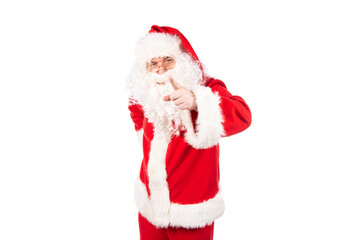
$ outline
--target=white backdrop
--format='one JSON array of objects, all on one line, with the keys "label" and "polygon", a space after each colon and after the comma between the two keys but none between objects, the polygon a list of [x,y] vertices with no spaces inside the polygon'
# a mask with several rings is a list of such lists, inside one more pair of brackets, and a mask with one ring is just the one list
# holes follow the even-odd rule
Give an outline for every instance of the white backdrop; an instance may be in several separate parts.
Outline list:
[{"label": "white backdrop", "polygon": [[356,84],[360,79],[360,10],[355,1],[321,1],[317,0],[289,1],[177,1],[74,1],[0,1],[0,239],[72,240],[87,239],[138,239],[137,213],[132,194],[134,181],[138,174],[141,158],[140,150],[127,108],[127,100],[122,86],[134,59],[134,49],[137,39],[145,34],[153,24],[177,27],[188,39],[212,76],[222,79],[232,93],[243,97],[250,106],[253,116],[252,126],[241,134],[221,140],[221,182],[226,203],[226,212],[215,224],[215,239],[255,240],[272,239],[280,240],[297,239],[360,239],[360,219],[359,88]]}]

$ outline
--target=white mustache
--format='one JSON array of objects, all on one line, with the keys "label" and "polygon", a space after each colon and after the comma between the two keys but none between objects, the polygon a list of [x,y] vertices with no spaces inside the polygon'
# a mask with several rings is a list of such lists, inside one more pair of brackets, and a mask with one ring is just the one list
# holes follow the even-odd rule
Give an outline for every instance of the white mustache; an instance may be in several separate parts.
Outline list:
[{"label": "white mustache", "polygon": [[174,72],[170,70],[162,74],[154,73],[149,73],[150,78],[155,82],[159,84],[163,84],[168,82],[170,77],[171,77],[173,73]]}]

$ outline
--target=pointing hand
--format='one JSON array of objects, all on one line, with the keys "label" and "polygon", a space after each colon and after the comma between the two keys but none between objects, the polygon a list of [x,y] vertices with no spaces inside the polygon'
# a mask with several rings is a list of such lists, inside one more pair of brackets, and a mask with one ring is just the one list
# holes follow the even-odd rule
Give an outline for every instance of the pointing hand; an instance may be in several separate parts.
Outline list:
[{"label": "pointing hand", "polygon": [[173,92],[169,95],[163,97],[164,102],[165,101],[173,101],[177,107],[181,110],[187,110],[185,109],[192,110],[197,110],[197,106],[195,96],[192,91],[189,90],[183,87],[176,83],[175,82],[174,80],[170,75],[169,80],[172,85],[174,89],[174,92]]}]

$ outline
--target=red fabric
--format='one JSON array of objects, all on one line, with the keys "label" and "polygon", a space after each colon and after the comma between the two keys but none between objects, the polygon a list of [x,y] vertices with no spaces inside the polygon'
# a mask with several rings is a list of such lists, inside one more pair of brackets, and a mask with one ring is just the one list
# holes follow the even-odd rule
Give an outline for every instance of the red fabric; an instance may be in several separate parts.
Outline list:
[{"label": "red fabric", "polygon": [[238,133],[243,131],[249,127],[251,123],[252,119],[251,113],[250,109],[244,100],[244,99],[239,96],[232,95],[227,89],[225,83],[220,80],[214,79],[209,79],[206,84],[207,87],[211,88],[213,92],[217,92],[220,97],[220,106],[224,119],[223,128],[224,126],[225,136],[230,136]]},{"label": "red fabric", "polygon": [[[180,135],[172,138],[168,146],[165,159],[166,179],[168,185],[170,202],[181,204],[194,204],[203,202],[213,198],[218,193],[220,176],[219,165],[219,143],[207,149],[196,149],[186,142],[184,136],[184,131]],[[249,107],[241,97],[232,95],[227,89],[225,84],[220,80],[215,79],[208,77],[204,85],[209,88],[220,97],[220,108],[223,119],[222,125],[224,129],[224,136],[231,136],[244,130],[250,126],[251,122],[251,113]],[[144,133],[143,138],[143,159],[140,171],[140,180],[145,184],[148,194],[151,200],[151,193],[149,187],[149,180],[148,167],[150,150],[152,146],[152,142],[154,135],[154,127],[144,115],[142,107],[133,100],[129,106],[131,119],[133,120],[136,131],[143,129]],[[182,230],[169,228],[165,229],[157,229],[140,215],[139,217],[140,232],[142,240],[158,239],[200,239],[212,239],[212,230],[205,227],[206,230],[196,229],[184,231]],[[196,54],[187,39],[176,29],[169,27],[160,27],[155,25],[151,28],[150,33],[154,32],[171,34],[179,36],[183,44],[184,48],[198,63],[200,67],[202,67]],[[197,129],[195,125],[198,115],[195,111],[191,111],[192,119],[195,129]],[[204,232],[208,232],[207,236]]]},{"label": "red fabric", "polygon": [[180,39],[186,52],[190,54],[195,61],[199,64],[199,66],[203,73],[203,78],[205,81],[205,77],[202,65],[201,64],[198,57],[192,47],[188,40],[185,37],[179,30],[174,28],[165,26],[161,26],[153,25],[150,30],[149,33],[164,33],[172,35],[177,35]]},{"label": "red fabric", "polygon": [[[219,162],[219,146],[218,144],[210,148],[204,149],[195,149],[185,141],[184,132],[179,135],[174,137],[169,144],[166,156],[166,163],[167,179],[171,202],[182,204],[191,204],[198,203],[213,198],[219,190],[218,185],[220,179]],[[251,113],[249,107],[241,97],[232,95],[226,88],[225,84],[221,80],[209,79],[206,86],[211,88],[213,92],[218,92],[220,99],[220,106],[224,121],[222,124],[225,131],[225,136],[231,136],[244,130],[250,126],[251,122]],[[144,130],[143,147],[143,160],[140,171],[140,179],[146,186],[149,196],[150,195],[147,167],[149,159],[149,155],[154,132],[153,125],[141,114],[137,111],[142,107],[131,107],[130,111],[135,109],[136,113],[130,113],[137,116],[136,118],[132,117],[135,125],[139,124],[140,119],[144,119],[142,126]],[[195,123],[197,114],[192,114],[193,121]]]},{"label": "red fabric", "polygon": [[130,98],[128,107],[130,111],[130,116],[134,123],[135,130],[138,131],[142,129],[143,127],[144,114],[143,113],[142,107],[133,100],[131,99]]},{"label": "red fabric", "polygon": [[185,37],[180,31],[174,28],[165,26],[159,27],[161,26],[153,25],[150,30],[149,33],[154,33],[152,32],[161,33],[166,33],[172,35],[177,35],[180,39],[183,45],[185,50],[192,56],[194,60],[199,61],[199,59],[196,54],[188,40]]},{"label": "red fabric", "polygon": [[[167,151],[165,163],[166,165],[167,179],[170,196],[170,201],[174,203],[187,204],[199,203],[214,197],[217,193],[219,189],[218,184],[220,178],[219,167],[219,152],[218,145],[207,149],[195,149],[186,142],[184,138],[184,131],[178,136],[174,137],[169,144]],[[149,187],[149,183],[147,167],[149,160],[149,155],[151,147],[151,142],[153,138],[153,124],[148,122],[148,118],[145,118],[144,123],[143,156],[144,156],[140,171],[140,179],[146,186],[149,197],[151,196]],[[187,178],[183,178],[186,174]]]},{"label": "red fabric", "polygon": [[216,146],[206,149],[200,150],[194,148],[185,142],[184,137],[184,132],[180,135],[173,138],[168,147],[166,158],[166,163],[167,179],[171,202],[182,204],[190,204],[199,203],[214,197],[219,191],[218,185],[220,177],[219,169],[218,146]]},{"label": "red fabric", "polygon": [[139,213],[139,220],[140,240],[213,240],[214,223],[213,223],[202,228],[193,229],[179,228],[167,227],[169,228],[157,228],[149,222]]}]

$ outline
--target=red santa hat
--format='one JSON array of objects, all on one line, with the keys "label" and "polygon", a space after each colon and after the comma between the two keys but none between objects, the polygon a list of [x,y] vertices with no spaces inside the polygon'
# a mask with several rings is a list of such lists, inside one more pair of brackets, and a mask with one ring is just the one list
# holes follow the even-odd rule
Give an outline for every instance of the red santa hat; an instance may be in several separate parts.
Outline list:
[{"label": "red santa hat", "polygon": [[152,58],[156,57],[167,56],[171,56],[175,58],[175,59],[184,52],[184,51],[190,55],[199,66],[199,67],[203,73],[203,79],[205,79],[204,71],[199,59],[188,40],[185,37],[180,31],[172,27],[162,26],[153,25],[147,35],[138,41],[136,53],[138,60],[145,62],[149,62]]}]

